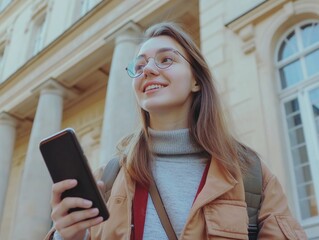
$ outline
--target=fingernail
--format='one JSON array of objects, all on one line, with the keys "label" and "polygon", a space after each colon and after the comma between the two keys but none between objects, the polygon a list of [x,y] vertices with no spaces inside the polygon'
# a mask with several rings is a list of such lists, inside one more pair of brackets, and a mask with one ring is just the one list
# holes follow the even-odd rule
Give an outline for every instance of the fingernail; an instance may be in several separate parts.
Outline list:
[{"label": "fingernail", "polygon": [[72,185],[75,185],[77,182],[77,180],[73,179],[72,179],[68,182]]},{"label": "fingernail", "polygon": [[83,200],[84,205],[88,207],[90,207],[92,205],[92,201],[87,200]]},{"label": "fingernail", "polygon": [[92,208],[94,209],[91,209],[91,213],[94,214],[96,214],[100,211],[96,208]]}]

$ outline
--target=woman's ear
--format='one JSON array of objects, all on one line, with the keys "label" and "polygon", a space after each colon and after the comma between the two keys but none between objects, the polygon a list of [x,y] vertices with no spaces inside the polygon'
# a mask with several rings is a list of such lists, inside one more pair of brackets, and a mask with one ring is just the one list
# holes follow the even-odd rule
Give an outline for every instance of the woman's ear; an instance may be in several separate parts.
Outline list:
[{"label": "woman's ear", "polygon": [[197,83],[199,82],[194,81],[193,87],[192,88],[192,92],[197,92],[201,90],[199,89],[201,89],[199,84]]}]

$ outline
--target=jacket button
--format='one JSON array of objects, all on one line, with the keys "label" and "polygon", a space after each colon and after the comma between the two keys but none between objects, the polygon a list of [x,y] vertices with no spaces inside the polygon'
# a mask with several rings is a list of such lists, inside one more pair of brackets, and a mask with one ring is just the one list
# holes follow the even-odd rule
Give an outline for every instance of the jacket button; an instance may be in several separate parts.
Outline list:
[{"label": "jacket button", "polygon": [[121,198],[117,198],[115,201],[116,204],[121,204],[122,203],[122,199]]}]

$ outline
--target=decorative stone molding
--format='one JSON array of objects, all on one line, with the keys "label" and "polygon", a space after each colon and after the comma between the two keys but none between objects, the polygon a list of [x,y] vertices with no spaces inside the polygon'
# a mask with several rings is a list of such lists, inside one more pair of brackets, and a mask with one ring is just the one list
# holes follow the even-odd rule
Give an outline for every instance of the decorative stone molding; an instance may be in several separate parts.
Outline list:
[{"label": "decorative stone molding", "polygon": [[6,112],[4,112],[4,111],[0,113],[0,124],[4,124],[14,126],[12,127],[16,127],[18,123],[18,119],[11,115],[10,113]]},{"label": "decorative stone molding", "polygon": [[0,33],[0,49],[6,45],[7,45],[10,38],[9,37],[8,31],[4,31]]},{"label": "decorative stone molding", "polygon": [[[130,39],[131,41],[132,39],[132,34],[138,35],[138,34],[142,33],[142,29],[139,25],[132,21],[129,21],[117,29],[116,29],[114,33],[104,38],[105,41],[108,42],[113,39],[116,38],[116,42],[118,43],[124,40]],[[128,38],[124,37],[128,34]],[[124,33],[129,33],[127,34]],[[138,40],[137,38],[136,40]]]},{"label": "decorative stone molding", "polygon": [[35,3],[34,3],[32,11],[32,19],[36,19],[37,17],[45,12],[48,6],[48,0],[39,0]]},{"label": "decorative stone molding", "polygon": [[71,89],[67,88],[54,79],[52,78],[51,78],[46,81],[42,83],[32,90],[32,92],[36,95],[40,95],[41,91],[52,92],[60,94],[67,100],[76,98],[79,94],[79,92],[73,89]]},{"label": "decorative stone molding", "polygon": [[239,35],[239,36],[243,42],[242,48],[244,53],[248,54],[254,51],[256,47],[255,40],[255,35],[254,26],[265,17],[272,12],[276,11],[285,4],[287,5],[286,11],[289,11],[289,7],[288,5],[292,3],[287,0],[270,0],[266,1],[255,8],[244,14],[238,18],[226,24],[226,26],[234,32]]},{"label": "decorative stone molding", "polygon": [[284,11],[286,16],[291,16],[295,14],[295,11],[294,6],[292,2],[288,2],[290,3],[286,3],[283,7],[283,11]]},{"label": "decorative stone molding", "polygon": [[251,24],[250,24],[246,26],[239,31],[239,35],[243,42],[243,44],[242,48],[245,54],[247,54],[255,50],[255,35],[254,26]]}]

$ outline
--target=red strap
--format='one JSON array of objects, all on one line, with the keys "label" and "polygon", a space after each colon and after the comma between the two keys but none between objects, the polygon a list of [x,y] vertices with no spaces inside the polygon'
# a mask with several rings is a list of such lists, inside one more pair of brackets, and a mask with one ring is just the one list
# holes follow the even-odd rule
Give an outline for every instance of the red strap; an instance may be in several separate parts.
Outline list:
[{"label": "red strap", "polygon": [[206,182],[206,180],[210,164],[210,163],[209,161],[206,165],[205,169],[202,176],[198,189],[194,199],[193,203],[193,205],[195,201],[199,194],[203,188]]},{"label": "red strap", "polygon": [[143,238],[144,229],[146,213],[147,204],[148,196],[148,190],[140,185],[141,184],[136,183],[135,196],[134,195],[133,206],[133,219],[134,229],[133,227],[134,232],[131,236],[135,235],[134,236],[134,240],[142,240]]}]

